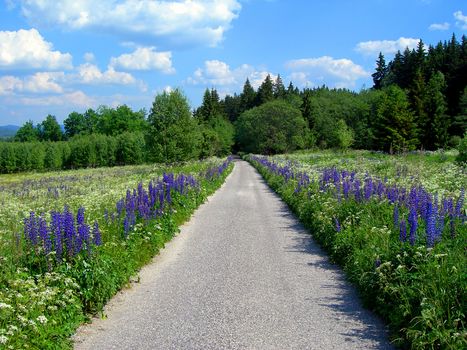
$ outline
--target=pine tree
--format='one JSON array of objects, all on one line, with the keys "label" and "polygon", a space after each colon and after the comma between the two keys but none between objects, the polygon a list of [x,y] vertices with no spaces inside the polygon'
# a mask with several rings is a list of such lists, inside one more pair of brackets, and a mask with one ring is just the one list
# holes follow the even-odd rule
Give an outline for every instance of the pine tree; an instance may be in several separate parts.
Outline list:
[{"label": "pine tree", "polygon": [[273,86],[273,90],[274,96],[276,99],[279,98],[285,98],[286,94],[286,92],[285,87],[281,78],[280,74],[278,74]]},{"label": "pine tree", "polygon": [[241,104],[241,109],[240,107],[241,112],[245,111],[254,107],[255,107],[256,103],[256,93],[250,82],[248,78],[247,78],[244,84],[243,89],[243,90],[240,96]]},{"label": "pine tree", "polygon": [[374,84],[373,88],[377,90],[381,89],[383,87],[384,79],[385,79],[389,69],[387,68],[384,56],[380,51],[378,59],[376,63],[376,72],[372,74]]},{"label": "pine tree", "polygon": [[430,124],[426,126],[429,128],[427,143],[427,148],[433,149],[446,147],[448,139],[448,129],[451,123],[449,116],[446,115],[447,109],[446,99],[444,93],[446,86],[444,75],[440,72],[436,72],[431,78],[427,86],[426,97],[425,101],[426,111],[428,118]]},{"label": "pine tree", "polygon": [[274,98],[273,87],[273,83],[270,75],[268,74],[258,89],[257,99],[258,103],[256,104],[260,105],[267,102],[272,101]]}]

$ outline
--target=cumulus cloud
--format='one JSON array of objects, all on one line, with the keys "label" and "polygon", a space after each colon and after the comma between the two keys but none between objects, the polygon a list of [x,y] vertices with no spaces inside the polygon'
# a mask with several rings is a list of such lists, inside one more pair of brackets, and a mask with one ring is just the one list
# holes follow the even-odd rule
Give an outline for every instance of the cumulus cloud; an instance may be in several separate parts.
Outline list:
[{"label": "cumulus cloud", "polygon": [[291,60],[286,63],[286,68],[291,71],[290,76],[292,80],[301,85],[310,85],[323,84],[340,88],[354,88],[358,79],[367,78],[371,75],[359,65],[348,59],[335,59],[329,56],[325,56],[317,58],[308,58]]},{"label": "cumulus cloud", "polygon": [[430,31],[444,31],[449,30],[450,26],[451,25],[447,22],[443,22],[445,23],[435,23],[430,25],[429,28]]},{"label": "cumulus cloud", "polygon": [[248,78],[252,86],[256,88],[259,87],[269,73],[273,79],[275,78],[272,74],[264,70],[256,70],[253,66],[246,64],[241,65],[237,68],[231,69],[227,63],[217,60],[206,60],[203,68],[199,68],[194,72],[192,76],[187,79],[187,83],[196,85],[199,84],[227,88],[231,88],[235,90],[243,86],[244,82]]},{"label": "cumulus cloud", "polygon": [[355,49],[359,52],[366,55],[370,55],[374,56],[379,54],[380,51],[384,54],[394,54],[398,51],[404,51],[407,47],[410,49],[416,48],[420,40],[416,38],[408,38],[402,37],[396,40],[386,40],[370,41],[362,42],[358,43]]},{"label": "cumulus cloud", "polygon": [[77,74],[73,75],[72,80],[82,84],[98,85],[103,84],[129,85],[137,83],[135,78],[129,73],[116,71],[114,68],[109,66],[106,71],[101,71],[98,66],[90,63],[86,63],[77,67]]},{"label": "cumulus cloud", "polygon": [[25,30],[22,29],[18,31],[0,31],[0,68],[15,69],[27,68],[56,70],[57,69],[68,69],[72,68],[72,56],[68,53],[62,53],[59,51],[53,51],[53,45],[49,42],[45,41],[39,32],[35,29]]},{"label": "cumulus cloud", "polygon": [[30,106],[68,106],[83,107],[88,108],[93,106],[96,104],[94,99],[90,97],[83,92],[79,90],[59,95],[55,95],[42,97],[20,97],[18,103],[23,105]]},{"label": "cumulus cloud", "polygon": [[152,37],[166,38],[172,42],[184,44],[188,43],[215,46],[223,39],[224,34],[230,27],[233,20],[238,17],[241,7],[240,1],[234,0],[182,0],[178,1],[158,0],[143,0],[139,1],[129,0],[101,0],[97,2],[93,0],[66,0],[62,1],[50,0],[20,0],[23,15],[36,25],[55,25],[69,29],[76,30],[85,29],[105,31],[134,37],[144,35]]},{"label": "cumulus cloud", "polygon": [[0,95],[10,95],[19,92],[42,93],[63,93],[63,87],[56,81],[63,79],[65,73],[61,72],[39,72],[24,78],[20,78],[12,76],[6,76],[0,77]]},{"label": "cumulus cloud", "polygon": [[467,30],[467,16],[465,15],[463,15],[462,11],[457,11],[454,13],[454,17],[456,20],[456,25],[460,27],[463,30]]},{"label": "cumulus cloud", "polygon": [[93,53],[89,52],[88,52],[86,53],[85,53],[83,57],[85,61],[89,63],[90,62],[96,61],[95,60],[95,55]]},{"label": "cumulus cloud", "polygon": [[175,69],[172,66],[171,51],[159,52],[156,51],[155,47],[141,47],[136,49],[133,53],[127,54],[123,54],[120,56],[111,58],[110,66],[122,69],[131,70],[158,70],[166,74],[171,74],[175,73]]}]

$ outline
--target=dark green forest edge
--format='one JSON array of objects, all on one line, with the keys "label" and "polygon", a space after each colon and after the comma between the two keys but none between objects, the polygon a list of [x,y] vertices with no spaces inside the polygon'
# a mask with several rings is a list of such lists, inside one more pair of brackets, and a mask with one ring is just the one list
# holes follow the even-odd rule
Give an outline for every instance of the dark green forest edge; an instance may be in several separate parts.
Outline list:
[{"label": "dark green forest edge", "polygon": [[29,121],[20,128],[11,142],[0,142],[0,172],[9,173],[23,171],[60,169],[178,161],[214,156],[224,156],[234,151],[268,154],[291,152],[298,149],[315,148],[363,149],[396,153],[417,150],[430,150],[456,148],[460,149],[459,161],[465,161],[467,113],[467,40],[464,35],[459,43],[454,34],[450,40],[427,47],[420,41],[417,49],[397,53],[392,61],[386,64],[384,56],[380,53],[373,76],[374,86],[358,93],[344,89],[330,89],[326,87],[299,90],[291,81],[286,89],[279,75],[274,81],[268,76],[256,91],[247,79],[241,93],[220,98],[216,89],[206,89],[201,107],[191,112],[187,99],[179,89],[157,95],[148,114],[145,110],[134,111],[124,105],[115,109],[103,106],[82,113],[73,112],[64,120],[64,133],[54,116],[49,115],[38,126]]}]

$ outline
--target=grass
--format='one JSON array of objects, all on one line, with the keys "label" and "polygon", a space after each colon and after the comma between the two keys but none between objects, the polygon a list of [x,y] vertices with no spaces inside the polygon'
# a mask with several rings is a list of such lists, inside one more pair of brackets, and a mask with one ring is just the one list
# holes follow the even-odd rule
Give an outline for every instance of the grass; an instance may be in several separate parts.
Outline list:
[{"label": "grass", "polygon": [[[211,159],[170,166],[154,165],[79,170],[40,174],[0,175],[0,349],[65,349],[73,347],[69,338],[76,328],[92,314],[98,313],[109,298],[128,283],[129,279],[161,249],[176,233],[179,227],[205,199],[221,185],[233,166],[220,159]],[[65,226],[56,232],[52,223],[58,212],[71,213],[76,230],[72,240],[65,236]],[[48,236],[42,235],[38,225],[38,233],[31,234],[36,229],[26,230],[24,219],[33,217],[31,227],[37,222],[45,222],[49,228]],[[158,186],[153,202],[149,202],[151,186]],[[56,239],[63,234],[61,246]],[[73,246],[68,249],[67,242],[73,242]],[[144,212],[143,204],[147,205],[148,212]],[[94,230],[97,222],[99,232]]]},{"label": "grass", "polygon": [[466,184],[465,169],[453,163],[453,155],[436,153],[393,156],[377,153],[353,151],[345,153],[321,152],[307,152],[269,157],[247,156],[248,160],[257,168],[270,185],[287,203],[309,230],[314,237],[327,251],[334,262],[342,266],[350,281],[356,285],[365,304],[384,318],[392,331],[392,340],[398,347],[418,349],[458,349],[467,347],[466,315],[467,305],[467,265],[465,261],[465,244],[467,240],[467,230],[465,222],[466,207],[463,201],[463,189]]}]

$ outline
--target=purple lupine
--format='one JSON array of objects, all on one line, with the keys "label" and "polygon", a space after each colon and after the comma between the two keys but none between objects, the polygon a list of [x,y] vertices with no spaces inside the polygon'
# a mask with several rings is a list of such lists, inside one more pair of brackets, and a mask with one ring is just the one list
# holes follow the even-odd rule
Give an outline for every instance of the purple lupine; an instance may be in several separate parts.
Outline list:
[{"label": "purple lupine", "polygon": [[124,235],[126,239],[128,236],[128,235],[130,228],[130,220],[128,216],[125,216],[123,226],[124,224]]},{"label": "purple lupine", "polygon": [[63,214],[64,236],[67,253],[71,258],[73,255],[73,250],[74,240],[76,233],[75,229],[74,216],[69,210],[68,206],[65,206]]},{"label": "purple lupine", "polygon": [[101,233],[100,232],[97,220],[94,223],[92,234],[93,238],[93,241],[94,245],[98,246],[102,245]]},{"label": "purple lupine", "polygon": [[62,218],[60,213],[52,210],[51,215],[51,219],[50,230],[54,237],[54,242],[57,262],[61,259],[63,249],[62,244]]},{"label": "purple lupine", "polygon": [[335,224],[336,230],[337,232],[341,232],[341,226],[339,221],[337,217],[335,217],[334,220],[335,220]]},{"label": "purple lupine", "polygon": [[413,247],[416,241],[416,233],[418,224],[417,217],[417,212],[415,207],[411,207],[410,210],[409,214],[409,218],[408,218],[410,226],[409,237],[409,242]]},{"label": "purple lupine", "polygon": [[433,247],[435,242],[436,226],[436,213],[431,202],[428,202],[427,206],[426,223],[426,234],[427,246],[429,247]]},{"label": "purple lupine", "polygon": [[52,248],[52,242],[50,238],[49,232],[45,218],[41,215],[38,219],[38,230],[40,239],[41,239],[44,250],[45,255],[49,254],[51,252]]},{"label": "purple lupine", "polygon": [[404,220],[403,219],[400,223],[400,229],[399,238],[401,242],[406,242],[407,236],[406,221]]},{"label": "purple lupine", "polygon": [[31,211],[29,216],[30,217],[23,220],[24,224],[24,233],[26,238],[30,241],[33,246],[36,246],[38,242],[38,231],[37,222],[34,211]]},{"label": "purple lupine", "polygon": [[118,215],[118,217],[120,217],[122,213],[123,209],[125,205],[124,200],[123,199],[119,200],[116,204],[116,207]]},{"label": "purple lupine", "polygon": [[393,222],[395,228],[399,227],[399,209],[397,205],[394,205],[393,214]]}]

